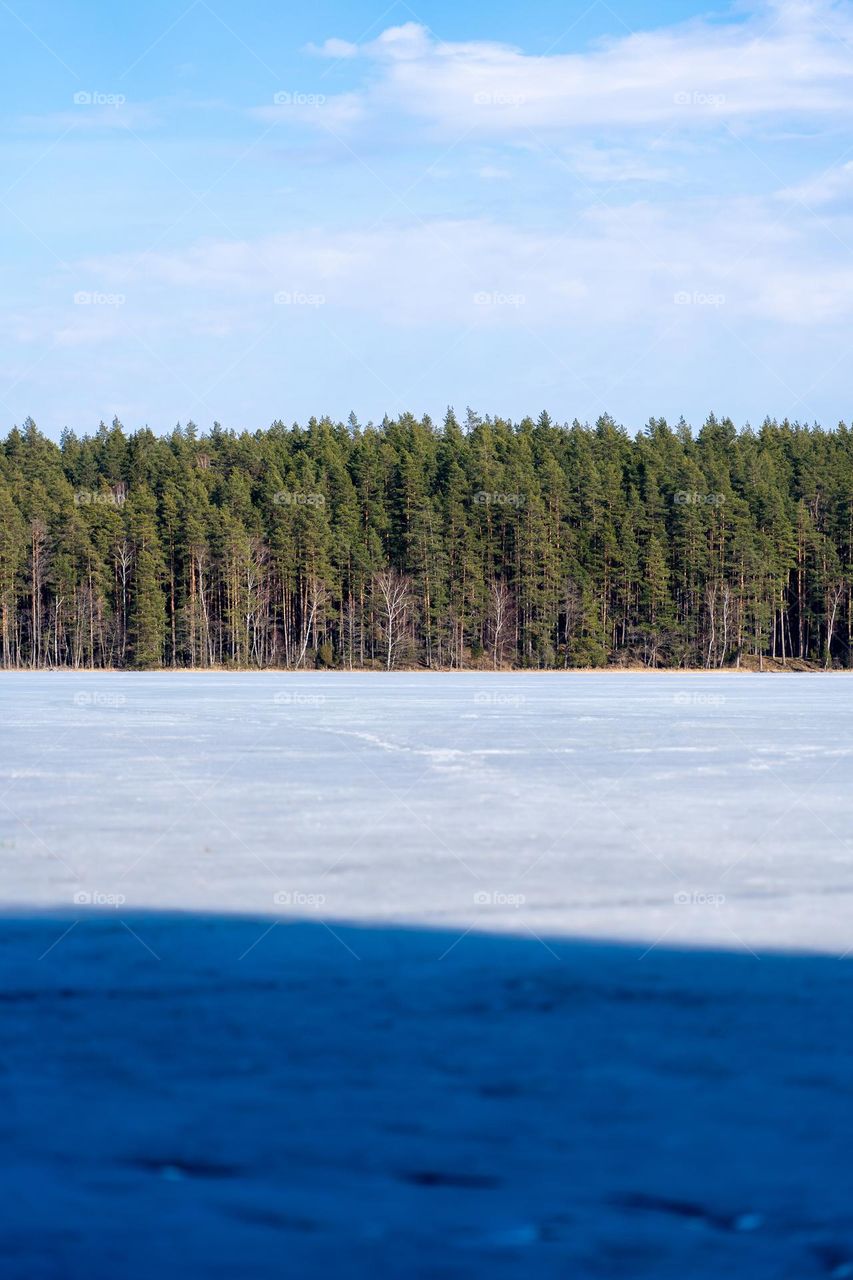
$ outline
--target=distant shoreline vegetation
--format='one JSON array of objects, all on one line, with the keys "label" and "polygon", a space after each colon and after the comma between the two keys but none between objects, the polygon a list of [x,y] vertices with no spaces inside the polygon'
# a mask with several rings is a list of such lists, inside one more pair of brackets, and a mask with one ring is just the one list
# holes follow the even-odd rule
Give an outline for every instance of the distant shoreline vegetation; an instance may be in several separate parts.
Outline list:
[{"label": "distant shoreline vegetation", "polygon": [[556,424],[545,414],[515,423],[469,414],[461,424],[451,411],[440,426],[407,414],[376,426],[318,420],[249,433],[186,426],[161,437],[146,429],[127,435],[117,421],[88,437],[66,431],[56,445],[29,420],[0,443],[0,660],[5,668],[202,669],[698,669],[820,669],[849,667],[853,617],[853,433],[842,423],[835,431],[769,421],[753,432],[711,416],[698,433],[654,419],[635,437],[604,416],[593,426]]}]

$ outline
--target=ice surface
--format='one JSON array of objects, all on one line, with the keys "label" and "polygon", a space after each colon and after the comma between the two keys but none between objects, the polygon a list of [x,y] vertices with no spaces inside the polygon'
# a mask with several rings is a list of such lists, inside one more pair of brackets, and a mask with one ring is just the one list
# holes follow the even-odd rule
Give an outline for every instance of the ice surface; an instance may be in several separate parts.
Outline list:
[{"label": "ice surface", "polygon": [[802,1280],[853,1275],[849,1166],[853,1111],[851,860],[851,684],[846,677],[689,675],[43,675],[3,676],[0,810],[5,914],[0,931],[0,1078],[3,1082],[0,1250],[4,1280],[210,1280],[340,1277],[355,1280],[602,1280]]},{"label": "ice surface", "polygon": [[185,674],[105,675],[46,673],[3,677],[0,832],[5,903],[74,908],[76,898],[121,899],[126,910],[161,907],[328,920],[391,921],[477,929],[745,947],[805,947],[840,953],[853,946],[853,682],[845,676],[702,674],[387,675]]}]

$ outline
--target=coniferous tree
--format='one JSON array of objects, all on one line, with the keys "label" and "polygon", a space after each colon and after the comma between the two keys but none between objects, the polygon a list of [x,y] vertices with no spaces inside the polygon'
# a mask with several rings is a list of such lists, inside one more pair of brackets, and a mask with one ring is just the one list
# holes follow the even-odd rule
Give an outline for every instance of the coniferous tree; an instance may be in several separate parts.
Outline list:
[{"label": "coniferous tree", "polygon": [[655,419],[635,438],[605,415],[593,426],[555,424],[546,414],[514,424],[468,412],[463,426],[450,410],[441,427],[408,414],[376,426],[312,419],[304,428],[276,423],[266,432],[199,431],[192,423],[159,437],[147,429],[128,435],[117,420],[86,437],[66,430],[57,446],[30,419],[0,442],[0,659],[4,666],[242,666],[374,665],[576,667],[613,663],[716,667],[766,662],[848,666],[853,628],[853,432],[766,421],[756,432],[711,416],[698,433]]}]

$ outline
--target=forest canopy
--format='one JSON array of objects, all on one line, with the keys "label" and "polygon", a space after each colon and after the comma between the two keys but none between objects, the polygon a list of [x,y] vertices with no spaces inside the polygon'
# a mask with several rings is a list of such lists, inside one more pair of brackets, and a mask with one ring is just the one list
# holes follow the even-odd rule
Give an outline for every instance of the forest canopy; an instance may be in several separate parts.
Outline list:
[{"label": "forest canopy", "polygon": [[311,419],[307,425],[238,433],[189,425],[159,437],[146,428],[127,435],[118,421],[82,437],[66,430],[57,445],[29,420],[0,443],[0,639],[4,667],[496,667],[547,668],[639,663],[652,667],[721,667],[762,658],[849,667],[853,614],[853,435],[844,423],[834,430],[768,421],[754,431],[711,416],[698,432],[654,419],[635,436],[605,416],[594,425],[557,425],[545,414],[516,423],[469,413],[461,423],[450,410],[441,425],[406,414],[376,426]]}]

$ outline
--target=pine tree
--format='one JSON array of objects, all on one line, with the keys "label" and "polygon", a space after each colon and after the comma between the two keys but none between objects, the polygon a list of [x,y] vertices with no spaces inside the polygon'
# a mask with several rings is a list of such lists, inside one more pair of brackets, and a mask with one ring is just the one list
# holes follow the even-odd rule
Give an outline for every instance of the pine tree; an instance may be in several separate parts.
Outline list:
[{"label": "pine tree", "polygon": [[[191,422],[161,437],[146,429],[127,436],[118,420],[88,436],[65,431],[58,446],[28,420],[0,443],[0,649],[4,666],[235,666],[389,665],[403,664],[565,667],[641,661],[651,665],[721,666],[758,660],[850,666],[853,625],[853,433],[843,423],[834,431],[768,420],[755,432],[711,416],[698,433],[654,418],[636,438],[605,416],[591,426],[557,424],[545,414],[516,423],[467,412],[464,430],[450,410],[441,428],[407,413],[376,426],[312,419],[304,428],[276,423],[266,432],[199,431]],[[402,614],[390,619],[380,583],[404,582]]]}]

